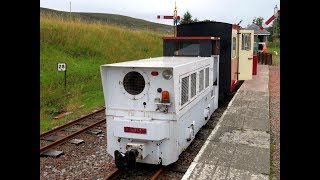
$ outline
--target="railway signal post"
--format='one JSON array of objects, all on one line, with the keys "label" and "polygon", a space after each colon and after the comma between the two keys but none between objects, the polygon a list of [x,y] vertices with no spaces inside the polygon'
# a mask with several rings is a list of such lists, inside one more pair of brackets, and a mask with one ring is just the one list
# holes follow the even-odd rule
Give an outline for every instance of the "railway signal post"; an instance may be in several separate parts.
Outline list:
[{"label": "railway signal post", "polygon": [[268,26],[270,22],[271,22],[275,19],[280,17],[280,10],[278,10],[277,5],[274,10],[274,15],[273,15],[265,22],[266,23],[260,26],[260,30],[264,30],[262,29],[266,28],[267,24]]},{"label": "railway signal post", "polygon": [[176,37],[176,30],[177,32],[176,26],[180,20],[180,16],[177,15],[177,7],[175,2],[175,4],[174,15],[172,16],[167,16],[159,15],[158,14],[157,19],[173,19],[174,33],[174,37]]},{"label": "railway signal post", "polygon": [[[276,21],[280,19],[280,11],[277,6],[277,4],[274,8],[274,15],[271,16],[265,23],[260,26],[260,30],[262,30],[274,20]],[[277,35],[277,24],[275,21],[273,28],[273,39],[276,39]],[[275,50],[274,52],[276,56],[278,54]],[[276,48],[276,44],[275,46],[276,43],[274,43],[274,48]]]}]

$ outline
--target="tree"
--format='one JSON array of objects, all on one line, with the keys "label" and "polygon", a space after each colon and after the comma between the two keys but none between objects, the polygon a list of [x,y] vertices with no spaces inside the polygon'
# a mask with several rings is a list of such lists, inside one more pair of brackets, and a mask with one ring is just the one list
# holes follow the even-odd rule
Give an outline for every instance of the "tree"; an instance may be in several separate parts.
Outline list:
[{"label": "tree", "polygon": [[180,22],[180,24],[188,24],[194,22],[192,19],[192,16],[188,10],[183,16],[183,17]]},{"label": "tree", "polygon": [[260,17],[257,18],[255,17],[252,22],[253,23],[259,26],[261,26],[263,23],[264,18],[260,16]]},{"label": "tree", "polygon": [[196,17],[193,21],[194,22],[198,22],[199,21]]}]

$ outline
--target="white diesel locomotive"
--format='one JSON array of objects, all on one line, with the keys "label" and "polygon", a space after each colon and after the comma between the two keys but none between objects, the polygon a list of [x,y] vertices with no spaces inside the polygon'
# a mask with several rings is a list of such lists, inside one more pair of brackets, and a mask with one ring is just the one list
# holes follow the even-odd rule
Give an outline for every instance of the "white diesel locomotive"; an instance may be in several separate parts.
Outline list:
[{"label": "white diesel locomotive", "polygon": [[[122,168],[126,166],[133,167],[136,162],[155,164],[169,165],[177,160],[182,151],[186,149],[202,126],[206,124],[211,115],[218,108],[218,103],[219,55],[214,55],[210,57],[189,57],[185,56],[167,57],[161,57],[111,64],[101,65],[101,72],[103,88],[106,106],[107,134],[107,151],[115,158],[115,162],[118,168]],[[183,54],[184,48],[179,50]]]}]

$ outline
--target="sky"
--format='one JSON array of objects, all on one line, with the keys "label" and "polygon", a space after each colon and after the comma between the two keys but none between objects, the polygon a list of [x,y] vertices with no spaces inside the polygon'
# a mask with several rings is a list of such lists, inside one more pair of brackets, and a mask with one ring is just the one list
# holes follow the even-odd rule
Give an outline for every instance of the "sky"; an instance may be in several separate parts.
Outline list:
[{"label": "sky", "polygon": [[[173,25],[173,20],[157,19],[157,15],[173,15],[175,1],[177,6],[177,12],[180,17],[188,10],[192,16],[192,19],[196,18],[199,20],[204,20],[206,19],[233,24],[237,24],[242,19],[240,26],[245,27],[249,24],[251,24],[253,19],[260,16],[264,18],[264,22],[268,20],[274,13],[274,8],[276,4],[280,10],[280,0],[71,0],[71,12],[92,12],[99,13],[118,14],[132,17],[158,23]],[[48,8],[61,11],[70,11],[70,0],[40,0],[40,7]]]}]

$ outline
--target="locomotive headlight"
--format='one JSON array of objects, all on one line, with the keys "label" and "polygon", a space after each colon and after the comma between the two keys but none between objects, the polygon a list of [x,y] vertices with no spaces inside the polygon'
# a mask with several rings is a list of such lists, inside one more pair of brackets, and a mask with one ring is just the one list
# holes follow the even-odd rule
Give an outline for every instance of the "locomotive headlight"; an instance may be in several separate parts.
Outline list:
[{"label": "locomotive headlight", "polygon": [[164,70],[162,74],[163,75],[163,79],[164,78],[167,80],[171,79],[173,75],[173,74],[171,70]]}]

